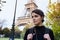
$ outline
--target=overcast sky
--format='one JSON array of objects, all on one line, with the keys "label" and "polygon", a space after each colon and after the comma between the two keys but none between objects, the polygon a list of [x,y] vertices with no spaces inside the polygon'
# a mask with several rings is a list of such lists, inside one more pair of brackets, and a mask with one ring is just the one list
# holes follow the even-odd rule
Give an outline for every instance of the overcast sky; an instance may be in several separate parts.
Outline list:
[{"label": "overcast sky", "polygon": [[[14,13],[15,7],[15,2],[16,0],[6,0],[6,3],[3,3],[3,5],[1,9],[3,10],[1,11],[0,12],[0,22],[2,20],[6,20],[5,24],[2,26],[7,27],[11,27],[12,25]],[[24,16],[25,10],[25,4],[29,1],[27,0],[17,0],[17,7],[16,15],[16,19],[19,17]],[[36,5],[37,3],[38,8],[44,11],[45,14],[47,9],[48,4],[48,0],[35,0]],[[54,0],[53,0],[51,1],[56,1]]]}]

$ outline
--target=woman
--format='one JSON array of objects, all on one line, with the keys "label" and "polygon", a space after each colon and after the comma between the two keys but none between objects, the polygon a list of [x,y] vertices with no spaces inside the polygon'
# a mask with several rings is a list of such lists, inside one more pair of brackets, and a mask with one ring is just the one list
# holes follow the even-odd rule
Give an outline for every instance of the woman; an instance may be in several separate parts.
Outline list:
[{"label": "woman", "polygon": [[24,37],[24,40],[54,40],[54,36],[52,30],[47,28],[43,25],[44,19],[44,14],[41,10],[37,9],[36,9],[34,10],[33,10],[31,14],[32,16],[33,22],[35,26],[34,27],[27,30]]}]

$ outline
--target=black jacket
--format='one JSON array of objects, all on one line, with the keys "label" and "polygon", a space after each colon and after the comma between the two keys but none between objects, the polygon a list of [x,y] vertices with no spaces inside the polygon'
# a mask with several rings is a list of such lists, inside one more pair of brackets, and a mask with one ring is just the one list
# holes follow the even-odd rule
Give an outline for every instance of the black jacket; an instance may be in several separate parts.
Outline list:
[{"label": "black jacket", "polygon": [[48,33],[51,39],[52,40],[54,40],[54,36],[52,30],[47,28],[44,26],[38,27],[40,26],[35,26],[35,27],[28,29],[25,34],[24,39],[25,40],[27,40],[27,35],[31,33],[33,34],[33,40],[45,40],[43,36],[45,36],[43,35]]}]

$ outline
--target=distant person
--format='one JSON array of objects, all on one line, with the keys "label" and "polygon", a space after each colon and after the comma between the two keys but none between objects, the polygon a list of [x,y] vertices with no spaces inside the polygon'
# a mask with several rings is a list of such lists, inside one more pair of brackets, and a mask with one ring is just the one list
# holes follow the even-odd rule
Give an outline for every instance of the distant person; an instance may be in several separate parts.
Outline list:
[{"label": "distant person", "polygon": [[53,31],[51,29],[47,28],[43,25],[44,19],[44,14],[41,10],[37,9],[36,9],[34,10],[33,10],[31,14],[32,16],[33,21],[35,26],[27,30],[24,36],[24,40],[54,40],[54,38]]}]

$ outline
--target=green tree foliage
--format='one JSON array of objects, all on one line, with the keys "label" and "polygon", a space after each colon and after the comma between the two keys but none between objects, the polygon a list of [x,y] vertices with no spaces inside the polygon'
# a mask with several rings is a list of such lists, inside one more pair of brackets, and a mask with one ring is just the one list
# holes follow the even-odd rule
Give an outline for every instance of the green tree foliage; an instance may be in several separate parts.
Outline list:
[{"label": "green tree foliage", "polygon": [[23,39],[24,36],[26,31],[30,28],[32,28],[30,27],[34,25],[31,23],[27,23],[29,24],[26,24],[24,29],[23,30],[21,34]]},{"label": "green tree foliage", "polygon": [[55,40],[60,40],[59,36],[60,38],[60,3],[55,4],[57,3],[53,3],[53,5],[51,4],[49,8],[47,9],[49,9],[46,16],[48,20],[48,22],[46,22],[46,25],[52,26],[51,27],[53,31],[55,36]]},{"label": "green tree foliage", "polygon": [[21,36],[21,30],[19,30],[18,26],[15,26],[15,38],[20,38]]},{"label": "green tree foliage", "polygon": [[9,37],[10,35],[10,30],[8,28],[4,28],[3,30],[3,34],[5,34],[5,37]]}]

